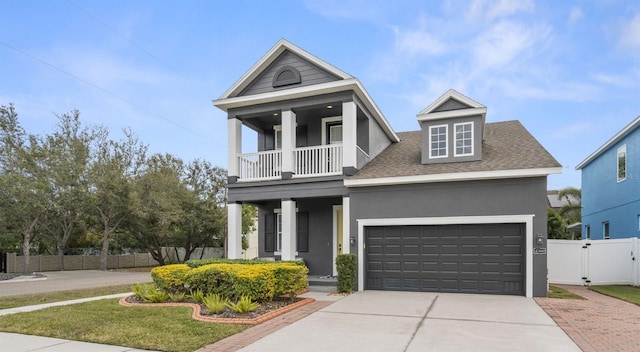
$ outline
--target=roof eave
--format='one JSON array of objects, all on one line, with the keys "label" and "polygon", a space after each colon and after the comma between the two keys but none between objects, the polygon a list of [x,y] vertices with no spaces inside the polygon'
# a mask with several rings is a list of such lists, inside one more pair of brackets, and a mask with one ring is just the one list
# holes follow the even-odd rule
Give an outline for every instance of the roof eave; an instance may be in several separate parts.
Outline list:
[{"label": "roof eave", "polygon": [[638,116],[630,123],[596,150],[592,153],[575,167],[576,170],[580,170],[597,158],[611,147],[617,143],[637,128],[640,124],[640,116]]}]

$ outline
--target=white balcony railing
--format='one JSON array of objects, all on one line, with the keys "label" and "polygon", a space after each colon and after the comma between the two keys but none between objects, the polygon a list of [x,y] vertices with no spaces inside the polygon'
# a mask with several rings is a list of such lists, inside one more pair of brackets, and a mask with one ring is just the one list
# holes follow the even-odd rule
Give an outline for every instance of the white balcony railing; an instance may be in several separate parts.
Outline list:
[{"label": "white balcony railing", "polygon": [[342,174],[342,169],[343,165],[342,158],[342,145],[337,144],[331,145],[315,146],[298,148],[294,149],[294,173],[295,177],[337,175]]},{"label": "white balcony railing", "polygon": [[244,181],[276,179],[281,178],[282,164],[282,153],[279,149],[272,151],[265,151],[254,153],[246,153],[238,155],[239,180]]},{"label": "white balcony railing", "polygon": [[[321,176],[338,175],[342,174],[342,145],[336,144],[332,145],[314,146],[294,149],[293,156],[294,177],[304,177]],[[246,153],[238,155],[239,181],[254,181],[274,179],[280,179],[282,172],[282,153],[279,149],[274,151],[265,151],[253,153]]]}]

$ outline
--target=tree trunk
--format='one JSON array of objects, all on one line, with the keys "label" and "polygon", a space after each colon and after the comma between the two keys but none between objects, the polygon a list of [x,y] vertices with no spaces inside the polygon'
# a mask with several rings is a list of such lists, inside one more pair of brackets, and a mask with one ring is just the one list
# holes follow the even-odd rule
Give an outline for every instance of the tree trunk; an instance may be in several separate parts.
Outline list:
[{"label": "tree trunk", "polygon": [[105,230],[105,233],[103,238],[101,251],[100,254],[100,259],[99,268],[104,271],[107,270],[108,253],[109,249],[109,243],[110,235],[109,231]]},{"label": "tree trunk", "polygon": [[60,238],[57,243],[57,248],[58,266],[58,270],[60,271],[64,271],[64,244],[61,242],[63,242]]},{"label": "tree trunk", "polygon": [[30,233],[23,233],[23,240],[21,244],[21,248],[23,257],[23,274],[29,274],[30,272],[30,236],[31,238]]}]

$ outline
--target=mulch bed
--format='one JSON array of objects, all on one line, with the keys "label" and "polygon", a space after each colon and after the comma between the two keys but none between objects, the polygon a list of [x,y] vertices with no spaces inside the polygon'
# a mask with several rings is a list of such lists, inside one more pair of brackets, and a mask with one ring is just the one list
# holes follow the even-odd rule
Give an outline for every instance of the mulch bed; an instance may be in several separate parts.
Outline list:
[{"label": "mulch bed", "polygon": [[193,308],[192,318],[202,321],[211,322],[237,324],[246,324],[255,325],[263,322],[300,307],[315,301],[313,298],[302,298],[298,297],[293,300],[286,298],[280,298],[267,302],[261,302],[259,307],[252,312],[244,313],[239,313],[227,308],[221,314],[212,314],[203,304],[199,304],[194,301],[190,300],[183,302],[149,303],[144,302],[134,295],[120,298],[119,303],[124,306],[184,306]]}]

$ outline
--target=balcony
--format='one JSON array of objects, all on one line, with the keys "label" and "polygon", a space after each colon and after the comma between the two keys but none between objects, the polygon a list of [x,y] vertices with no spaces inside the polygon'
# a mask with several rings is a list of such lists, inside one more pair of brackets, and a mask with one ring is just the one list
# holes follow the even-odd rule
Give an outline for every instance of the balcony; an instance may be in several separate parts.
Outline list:
[{"label": "balcony", "polygon": [[[339,144],[328,145],[294,148],[293,153],[293,178],[328,176],[342,174],[343,160],[343,147]],[[281,179],[282,172],[283,158],[282,151],[277,150],[252,153],[246,153],[237,155],[238,167],[238,181],[243,182],[273,180]]]}]

